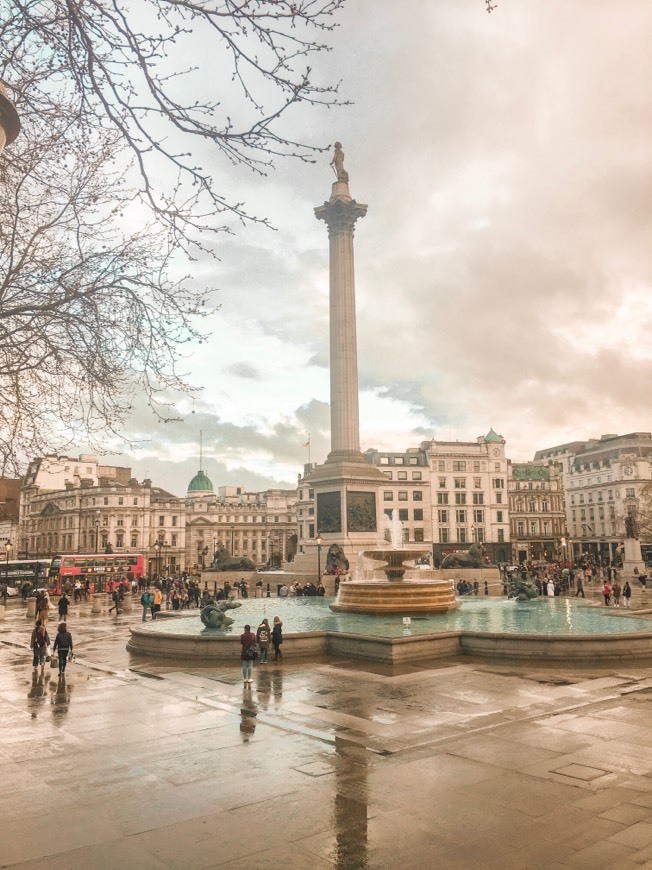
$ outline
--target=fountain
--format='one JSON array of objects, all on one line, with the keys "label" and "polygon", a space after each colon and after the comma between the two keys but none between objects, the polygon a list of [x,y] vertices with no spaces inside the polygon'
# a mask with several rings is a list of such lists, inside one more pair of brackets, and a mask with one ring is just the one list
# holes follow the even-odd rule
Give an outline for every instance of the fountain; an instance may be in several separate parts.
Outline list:
[{"label": "fountain", "polygon": [[383,615],[397,614],[407,616],[444,614],[458,607],[454,594],[453,582],[449,580],[403,578],[407,570],[415,570],[413,565],[406,565],[431,552],[427,544],[420,546],[414,544],[408,547],[402,546],[402,524],[398,518],[398,512],[393,510],[391,519],[385,516],[384,527],[389,533],[391,547],[380,547],[361,552],[364,558],[383,563],[379,568],[385,575],[385,579],[375,576],[341,582],[336,601],[330,605],[332,610],[337,611]]}]

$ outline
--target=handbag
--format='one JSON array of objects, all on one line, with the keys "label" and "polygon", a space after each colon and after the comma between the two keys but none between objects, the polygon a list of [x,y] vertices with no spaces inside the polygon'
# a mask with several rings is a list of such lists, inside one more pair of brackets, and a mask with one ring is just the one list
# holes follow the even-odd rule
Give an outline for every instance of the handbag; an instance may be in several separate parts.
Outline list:
[{"label": "handbag", "polygon": [[51,661],[51,648],[49,642],[47,645],[46,643],[46,648],[45,653],[46,651],[45,659],[46,663]]},{"label": "handbag", "polygon": [[50,657],[50,668],[54,669],[58,667],[58,656],[54,655]]}]

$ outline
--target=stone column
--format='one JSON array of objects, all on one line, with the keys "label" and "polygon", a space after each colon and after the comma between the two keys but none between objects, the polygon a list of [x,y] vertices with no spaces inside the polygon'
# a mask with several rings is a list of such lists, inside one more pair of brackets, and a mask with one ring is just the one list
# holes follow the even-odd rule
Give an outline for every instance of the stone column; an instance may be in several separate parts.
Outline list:
[{"label": "stone column", "polygon": [[330,382],[331,450],[326,462],[364,461],[360,451],[357,354],[353,235],[356,219],[366,216],[367,206],[358,203],[350,197],[348,182],[338,181],[332,185],[332,193],[329,201],[314,209],[316,217],[326,222],[329,233],[330,275]]}]

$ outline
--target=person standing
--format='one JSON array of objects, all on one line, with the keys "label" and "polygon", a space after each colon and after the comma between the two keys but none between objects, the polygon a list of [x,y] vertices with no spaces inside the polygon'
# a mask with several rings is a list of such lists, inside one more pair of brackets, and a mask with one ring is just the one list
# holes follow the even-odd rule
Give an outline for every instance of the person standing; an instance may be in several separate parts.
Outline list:
[{"label": "person standing", "polygon": [[69,606],[69,600],[64,591],[59,600],[58,605],[58,609],[59,617],[60,621],[66,622]]},{"label": "person standing", "polygon": [[140,597],[140,601],[142,608],[142,620],[144,623],[147,619],[147,612],[151,605],[153,600],[153,596],[144,589]]},{"label": "person standing", "polygon": [[275,652],[274,661],[282,660],[282,654],[280,648],[283,642],[282,633],[282,621],[279,616],[275,616],[273,622],[272,633],[271,637]]},{"label": "person standing", "polygon": [[256,634],[256,639],[260,652],[260,663],[262,664],[267,663],[268,651],[271,633],[267,617],[264,618],[258,628]]},{"label": "person standing", "polygon": [[54,641],[53,652],[58,654],[58,667],[59,675],[63,676],[66,666],[68,656],[73,650],[73,642],[71,634],[67,629],[66,623],[63,622],[59,625],[57,634]]},{"label": "person standing", "polygon": [[241,648],[241,656],[243,676],[245,686],[253,684],[252,673],[253,662],[255,657],[256,634],[254,635],[249,624],[245,624],[243,635],[240,636]]},{"label": "person standing", "polygon": [[154,601],[153,606],[153,619],[157,619],[157,614],[161,611],[161,609],[163,598],[162,591],[157,584],[154,590],[153,597]]},{"label": "person standing", "polygon": [[582,581],[580,577],[578,576],[577,580],[577,584],[576,593],[575,597],[579,597],[581,594],[581,597],[585,598],[585,594]]},{"label": "person standing", "polygon": [[611,598],[612,588],[607,580],[603,585],[602,592],[604,599],[605,606],[609,606]]},{"label": "person standing", "polygon": [[623,604],[624,608],[630,608],[631,599],[632,593],[631,587],[628,581],[625,581],[622,593],[623,597]]},{"label": "person standing", "polygon": [[546,587],[547,597],[554,598],[555,594],[555,589],[554,582],[551,577],[547,582]]},{"label": "person standing", "polygon": [[613,603],[615,608],[619,608],[620,604],[621,588],[619,582],[614,582],[612,589],[613,599]]},{"label": "person standing", "polygon": [[40,665],[44,669],[45,657],[50,640],[46,629],[40,620],[37,620],[36,625],[31,635],[30,643],[30,647],[33,651],[33,668],[36,669]]}]

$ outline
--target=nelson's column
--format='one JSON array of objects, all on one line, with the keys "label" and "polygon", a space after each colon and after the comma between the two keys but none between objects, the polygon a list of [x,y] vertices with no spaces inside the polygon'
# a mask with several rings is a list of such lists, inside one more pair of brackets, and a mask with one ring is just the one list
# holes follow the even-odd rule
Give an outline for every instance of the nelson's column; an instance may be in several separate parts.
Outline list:
[{"label": "nelson's column", "polygon": [[325,546],[339,545],[353,566],[360,549],[377,545],[381,513],[379,498],[380,488],[385,479],[381,471],[365,461],[360,449],[353,235],[356,221],[366,215],[367,206],[356,202],[350,195],[348,174],[343,166],[344,158],[341,144],[337,141],[332,162],[336,175],[329,200],[315,209],[315,216],[327,224],[329,239],[330,306],[330,400],[331,448],[325,463],[310,470],[302,482],[314,490],[315,502],[315,530]]}]

